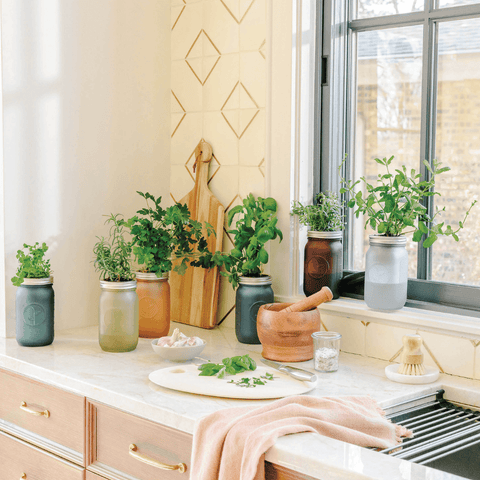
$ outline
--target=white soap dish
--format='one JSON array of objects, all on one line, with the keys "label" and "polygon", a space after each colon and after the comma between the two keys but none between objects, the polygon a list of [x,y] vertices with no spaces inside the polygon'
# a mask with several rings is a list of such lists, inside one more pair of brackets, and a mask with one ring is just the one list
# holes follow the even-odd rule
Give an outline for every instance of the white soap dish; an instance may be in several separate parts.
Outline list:
[{"label": "white soap dish", "polygon": [[398,383],[409,384],[426,384],[434,382],[439,378],[439,370],[436,368],[428,366],[424,366],[426,373],[423,375],[406,375],[398,373],[399,364],[392,364],[385,367],[385,373],[388,379]]}]

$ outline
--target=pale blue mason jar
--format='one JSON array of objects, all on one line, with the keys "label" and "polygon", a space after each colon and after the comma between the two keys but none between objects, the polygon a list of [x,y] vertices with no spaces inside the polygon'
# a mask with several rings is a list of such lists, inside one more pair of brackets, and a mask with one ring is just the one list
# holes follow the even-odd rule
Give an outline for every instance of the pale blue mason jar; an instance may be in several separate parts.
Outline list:
[{"label": "pale blue mason jar", "polygon": [[370,235],[369,239],[370,247],[366,254],[365,283],[364,299],[368,307],[377,310],[389,311],[401,309],[405,305],[407,297],[408,271],[408,254],[406,250],[406,237],[402,235],[396,236]]}]

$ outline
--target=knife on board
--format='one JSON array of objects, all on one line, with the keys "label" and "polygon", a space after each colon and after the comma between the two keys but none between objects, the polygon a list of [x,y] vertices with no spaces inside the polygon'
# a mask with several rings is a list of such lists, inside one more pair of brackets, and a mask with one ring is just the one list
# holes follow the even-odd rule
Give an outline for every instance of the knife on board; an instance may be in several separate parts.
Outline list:
[{"label": "knife on board", "polygon": [[316,382],[317,380],[317,376],[305,370],[299,368],[286,365],[273,361],[265,359],[260,360],[265,364],[293,377],[294,378],[301,381]]}]

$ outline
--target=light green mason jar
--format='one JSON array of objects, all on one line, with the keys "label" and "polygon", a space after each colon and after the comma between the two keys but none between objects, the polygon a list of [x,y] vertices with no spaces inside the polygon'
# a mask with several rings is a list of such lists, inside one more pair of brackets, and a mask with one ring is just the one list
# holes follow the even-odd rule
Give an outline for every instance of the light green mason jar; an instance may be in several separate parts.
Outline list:
[{"label": "light green mason jar", "polygon": [[118,282],[100,281],[101,293],[99,307],[99,342],[102,350],[109,352],[126,352],[134,350],[138,344],[139,330],[139,303],[136,291],[136,281]]}]

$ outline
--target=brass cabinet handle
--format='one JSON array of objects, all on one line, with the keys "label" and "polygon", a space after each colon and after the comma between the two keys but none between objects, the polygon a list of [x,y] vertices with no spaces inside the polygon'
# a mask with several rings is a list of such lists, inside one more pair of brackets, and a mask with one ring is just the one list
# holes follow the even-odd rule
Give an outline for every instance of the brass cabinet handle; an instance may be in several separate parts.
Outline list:
[{"label": "brass cabinet handle", "polygon": [[20,480],[22,480],[27,479],[27,475],[26,473],[22,473],[22,477],[21,475]]},{"label": "brass cabinet handle", "polygon": [[170,465],[161,463],[137,452],[137,446],[134,444],[130,444],[129,449],[129,454],[138,460],[142,462],[152,466],[163,470],[167,470],[171,471],[176,470],[180,473],[184,473],[188,467],[184,463],[180,463],[176,465]]},{"label": "brass cabinet handle", "polygon": [[44,416],[49,419],[50,413],[48,410],[40,411],[32,409],[27,406],[26,402],[23,401],[21,404],[20,408],[25,411],[33,415],[38,416]]}]

